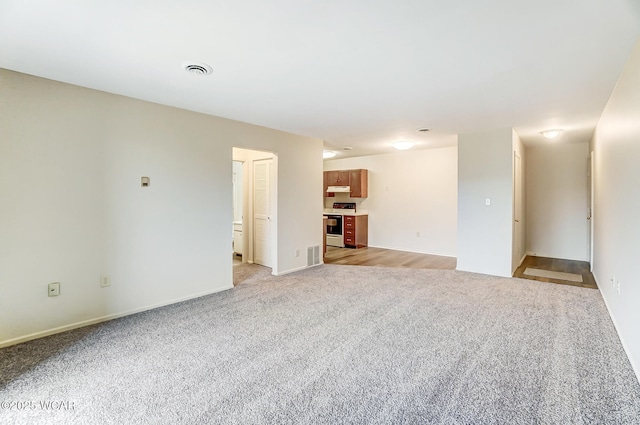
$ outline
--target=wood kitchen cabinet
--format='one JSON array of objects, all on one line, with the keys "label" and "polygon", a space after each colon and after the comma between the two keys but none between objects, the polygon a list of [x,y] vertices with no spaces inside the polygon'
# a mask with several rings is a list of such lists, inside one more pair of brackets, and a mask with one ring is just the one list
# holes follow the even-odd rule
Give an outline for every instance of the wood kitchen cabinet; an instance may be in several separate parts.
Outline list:
[{"label": "wood kitchen cabinet", "polygon": [[349,196],[353,198],[364,198],[368,197],[368,170],[364,169],[358,169],[356,170],[346,170],[324,171],[323,174],[323,187],[324,197],[334,197],[334,193],[327,193],[327,188],[330,186],[350,186],[350,192]]},{"label": "wood kitchen cabinet", "polygon": [[344,243],[346,247],[354,247],[359,248],[368,246],[368,215],[353,216],[345,215],[343,224],[344,228]]},{"label": "wood kitchen cabinet", "polygon": [[350,191],[350,197],[355,198],[364,198],[368,197],[368,170],[364,169],[359,169],[357,170],[349,170]]},{"label": "wood kitchen cabinet", "polygon": [[327,250],[326,240],[327,230],[327,224],[328,218],[325,216],[323,216],[323,259],[325,258]]},{"label": "wood kitchen cabinet", "polygon": [[349,179],[350,175],[349,171],[336,170],[338,171],[326,171],[327,179],[327,186],[349,186]]},{"label": "wood kitchen cabinet", "polygon": [[323,196],[326,197],[332,197],[333,195],[334,194],[329,194],[327,193],[328,185],[328,171],[324,171],[323,174]]}]

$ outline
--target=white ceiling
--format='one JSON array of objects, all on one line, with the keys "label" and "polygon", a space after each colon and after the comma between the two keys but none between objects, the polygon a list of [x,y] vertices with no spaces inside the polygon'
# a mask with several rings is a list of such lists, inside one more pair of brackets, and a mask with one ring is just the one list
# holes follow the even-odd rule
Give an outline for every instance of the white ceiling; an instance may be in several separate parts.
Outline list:
[{"label": "white ceiling", "polygon": [[[323,139],[328,148],[354,147],[352,152],[340,152],[341,156],[391,152],[390,142],[401,139],[413,140],[422,148],[455,144],[459,133],[513,127],[526,143],[540,143],[539,130],[564,127],[563,142],[588,140],[640,32],[640,2],[636,0],[326,0],[320,1],[298,0],[171,1],[165,0],[0,0],[0,67],[60,81]],[[189,61],[207,62],[215,71],[207,77],[188,74],[182,67]],[[417,133],[420,126],[432,129],[428,134]]]}]

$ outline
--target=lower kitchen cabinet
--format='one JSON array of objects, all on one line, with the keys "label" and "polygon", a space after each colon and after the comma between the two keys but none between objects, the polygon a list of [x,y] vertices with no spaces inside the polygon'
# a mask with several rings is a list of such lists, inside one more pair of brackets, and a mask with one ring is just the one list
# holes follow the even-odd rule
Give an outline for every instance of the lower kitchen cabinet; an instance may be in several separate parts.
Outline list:
[{"label": "lower kitchen cabinet", "polygon": [[368,215],[350,216],[345,214],[344,219],[344,243],[346,247],[354,247],[359,248],[368,246]]}]

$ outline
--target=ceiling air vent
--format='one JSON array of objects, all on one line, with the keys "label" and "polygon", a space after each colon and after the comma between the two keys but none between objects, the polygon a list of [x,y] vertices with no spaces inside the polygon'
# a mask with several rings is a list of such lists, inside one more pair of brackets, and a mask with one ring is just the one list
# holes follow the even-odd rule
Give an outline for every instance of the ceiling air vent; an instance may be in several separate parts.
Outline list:
[{"label": "ceiling air vent", "polygon": [[185,65],[185,70],[189,72],[190,73],[200,75],[207,75],[211,73],[212,73],[212,69],[209,65],[202,63],[189,63]]}]

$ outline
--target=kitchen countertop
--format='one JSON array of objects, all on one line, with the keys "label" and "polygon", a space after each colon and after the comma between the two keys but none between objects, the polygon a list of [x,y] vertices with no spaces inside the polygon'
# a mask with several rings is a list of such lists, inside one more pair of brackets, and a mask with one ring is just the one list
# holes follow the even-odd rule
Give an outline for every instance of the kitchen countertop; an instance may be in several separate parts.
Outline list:
[{"label": "kitchen countertop", "polygon": [[323,215],[336,215],[361,216],[368,215],[368,211],[364,210],[361,210],[354,213],[352,212],[336,212],[335,210],[331,209],[324,209],[323,211]]}]

